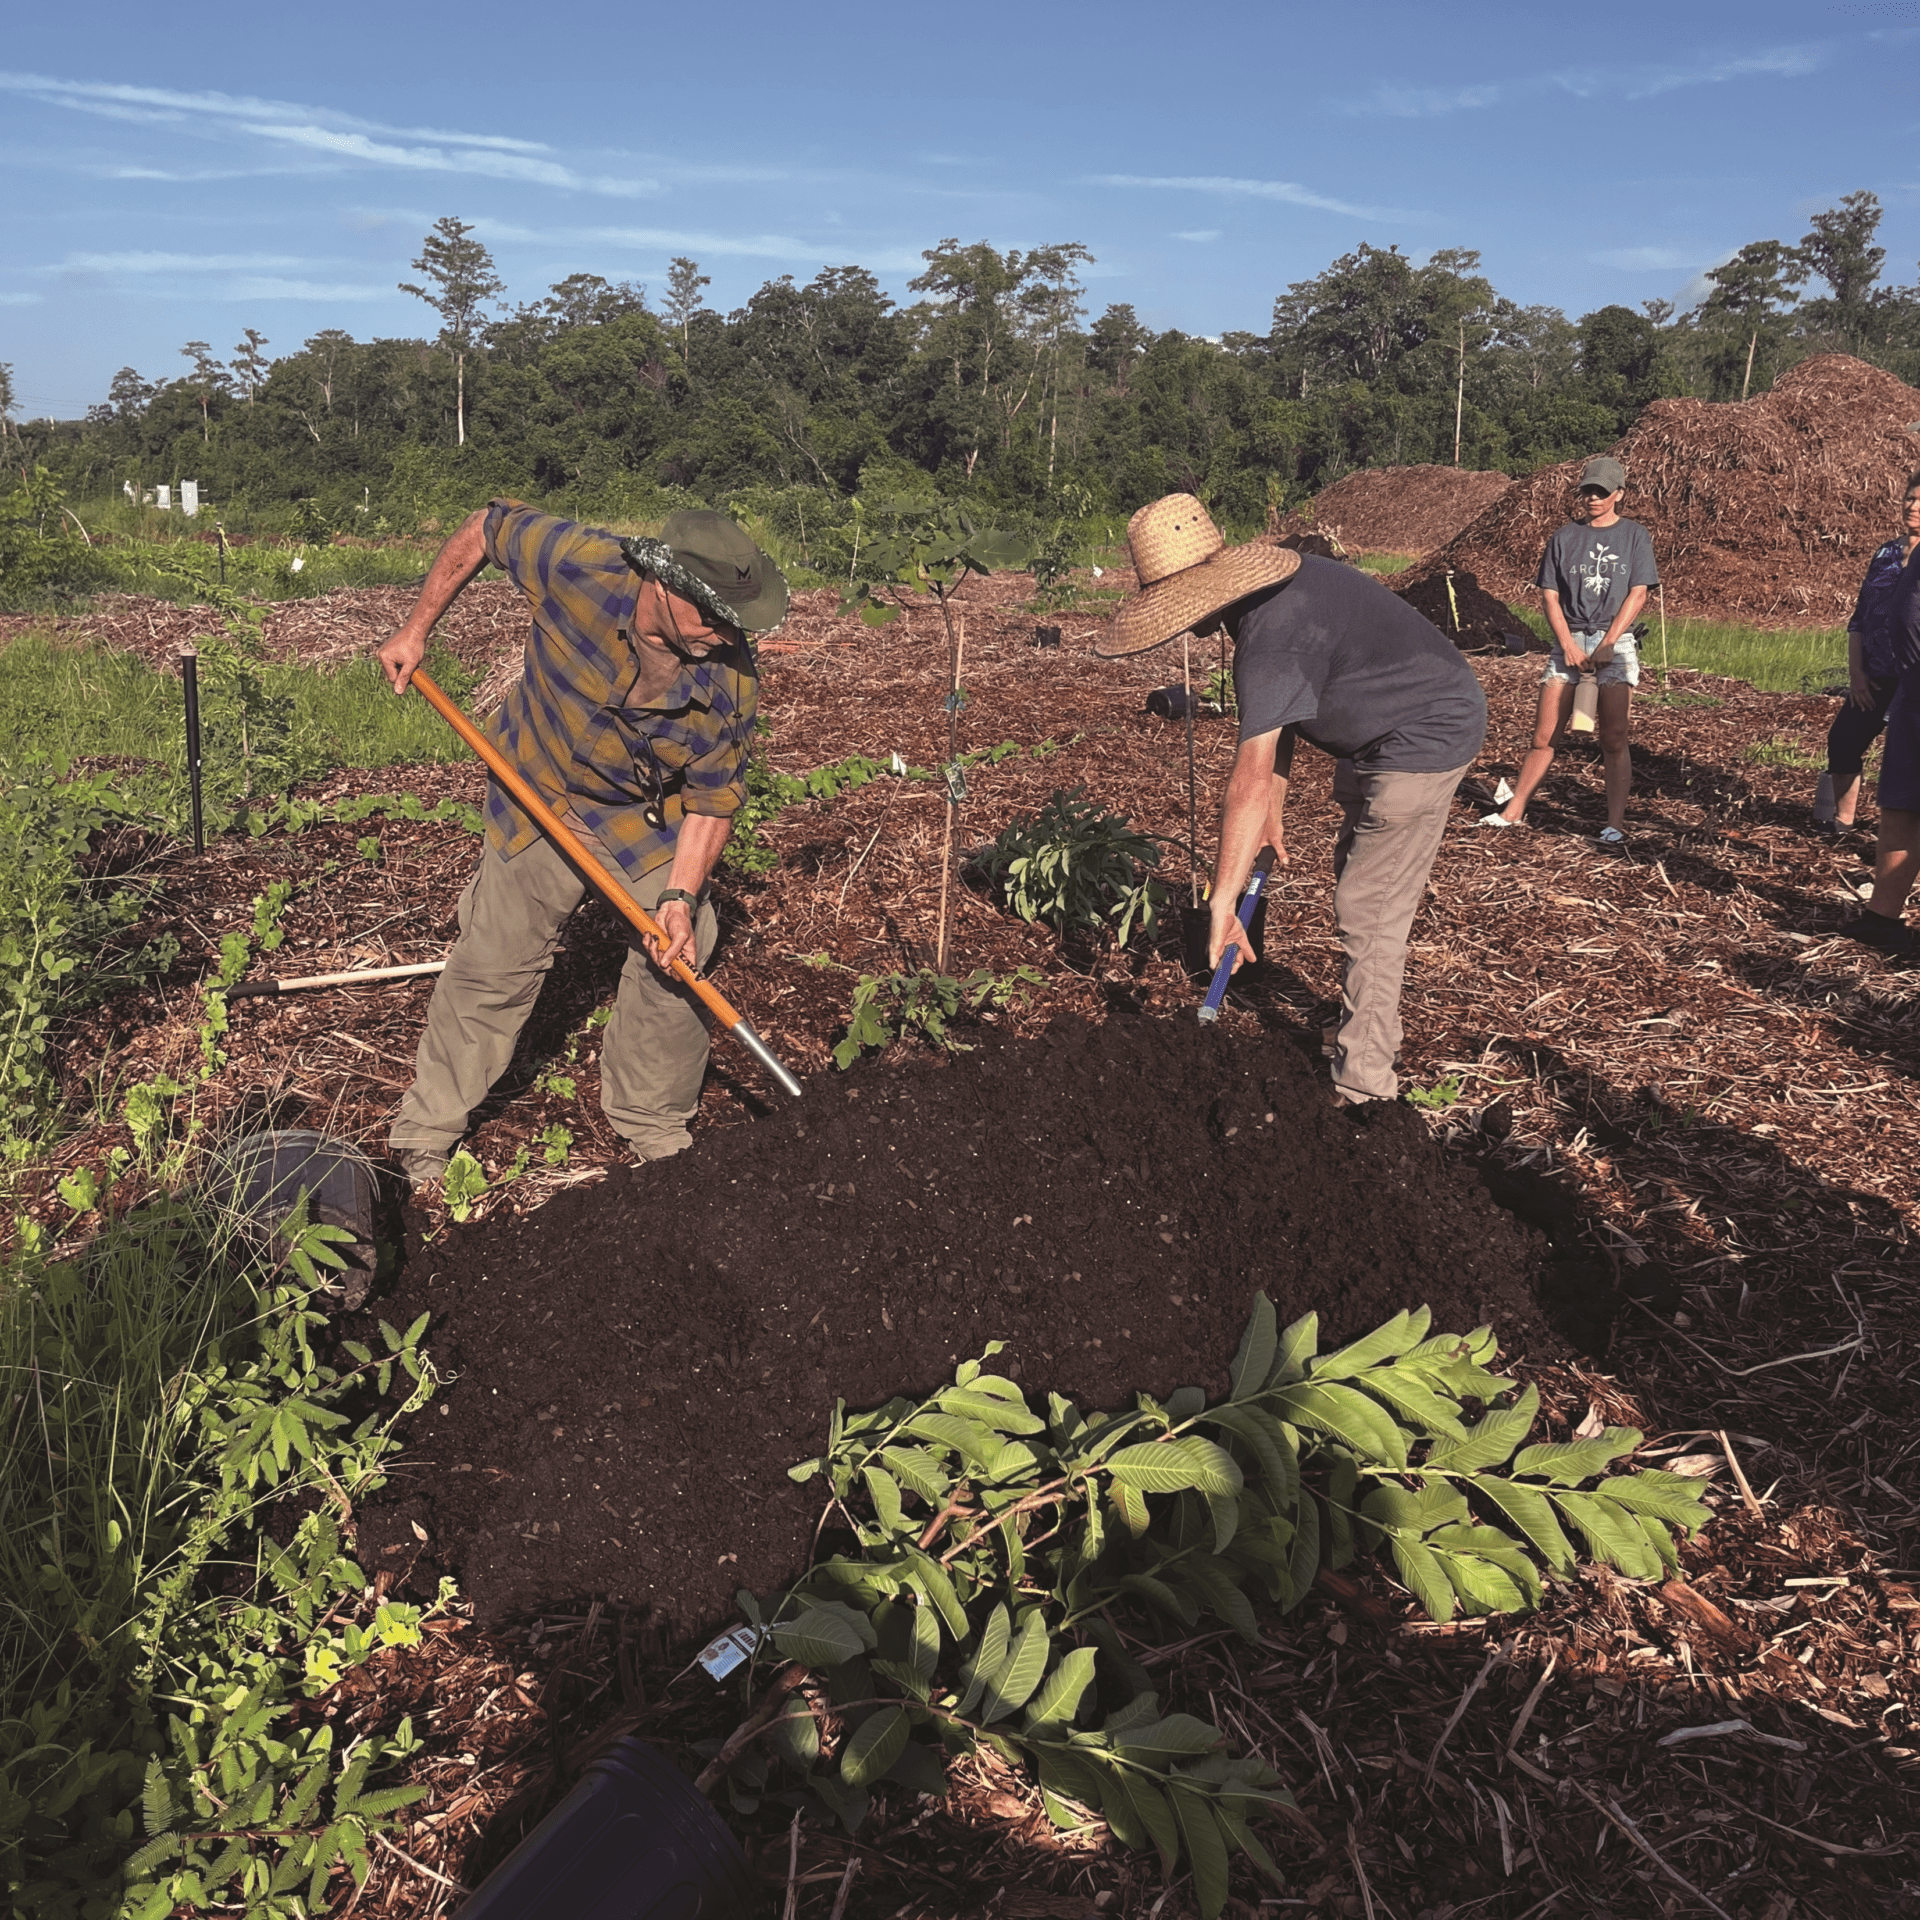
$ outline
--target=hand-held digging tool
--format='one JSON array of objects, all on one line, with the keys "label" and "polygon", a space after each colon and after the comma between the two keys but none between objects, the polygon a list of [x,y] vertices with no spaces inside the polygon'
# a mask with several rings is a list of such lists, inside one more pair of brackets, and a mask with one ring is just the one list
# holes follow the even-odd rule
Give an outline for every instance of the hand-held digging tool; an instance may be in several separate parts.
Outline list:
[{"label": "hand-held digging tool", "polygon": [[[1274,850],[1269,845],[1261,850],[1238,907],[1238,918],[1243,928],[1250,929],[1252,918],[1275,862]],[[1216,967],[1205,1001],[1198,1011],[1198,1018],[1203,1025],[1217,1021],[1233,968],[1235,948],[1230,944]]]},{"label": "hand-held digging tool", "polygon": [[[657,921],[629,897],[590,851],[422,669],[415,669],[410,679],[561,852],[604,897],[610,905],[645,937],[667,945],[667,937]],[[785,1092],[798,1099],[804,1093],[800,1081],[780,1062],[754,1028],[721,993],[682,960],[675,959],[671,972],[697,995],[730,1034],[756,1058]]]}]

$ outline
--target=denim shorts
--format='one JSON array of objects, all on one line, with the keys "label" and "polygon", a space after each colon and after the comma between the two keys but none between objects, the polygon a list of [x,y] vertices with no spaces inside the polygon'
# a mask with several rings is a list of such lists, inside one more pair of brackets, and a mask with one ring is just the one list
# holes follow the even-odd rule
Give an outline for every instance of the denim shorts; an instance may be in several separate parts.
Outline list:
[{"label": "denim shorts", "polygon": [[[1601,686],[1622,684],[1637,688],[1640,673],[1637,642],[1629,632],[1615,642],[1611,659],[1594,670]],[[1543,675],[1542,683],[1577,684],[1583,676],[1580,671],[1568,665],[1562,648],[1556,640],[1552,647],[1549,663]],[[1605,640],[1604,631],[1574,634],[1588,656]]]}]

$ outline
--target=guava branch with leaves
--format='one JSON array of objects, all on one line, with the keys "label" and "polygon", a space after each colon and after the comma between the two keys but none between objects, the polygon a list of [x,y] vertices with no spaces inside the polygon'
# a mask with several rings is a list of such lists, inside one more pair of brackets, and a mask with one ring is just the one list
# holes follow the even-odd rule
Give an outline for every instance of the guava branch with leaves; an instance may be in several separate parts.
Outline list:
[{"label": "guava branch with leaves", "polygon": [[1689,1480],[1658,1470],[1621,1471],[1643,1436],[1624,1427],[1572,1442],[1526,1444],[1538,1412],[1538,1390],[1492,1370],[1495,1333],[1431,1334],[1429,1310],[1403,1311],[1368,1336],[1322,1355],[1313,1313],[1280,1331],[1271,1302],[1260,1293],[1220,1403],[1191,1387],[1120,1413],[1086,1415],[1057,1393],[1037,1413],[1018,1383],[969,1361],[939,1393],[857,1414],[835,1407],[825,1453],[791,1470],[831,1489],[824,1521],[852,1538],[775,1599],[740,1598],[761,1636],[761,1655],[742,1678],[747,1701],[769,1652],[786,1662],[761,1708],[719,1752],[702,1783],[725,1779],[739,1807],[757,1805],[776,1757],[853,1828],[881,1784],[941,1792],[948,1760],[981,1746],[1036,1770],[1046,1811],[1063,1828],[1100,1815],[1123,1844],[1156,1847],[1167,1875],[1187,1860],[1204,1917],[1223,1911],[1233,1850],[1279,1879],[1254,1823],[1293,1804],[1278,1774],[1193,1714],[1166,1710],[1119,1623],[1144,1611],[1191,1630],[1207,1612],[1253,1645],[1261,1638],[1253,1594],[1290,1610],[1322,1574],[1384,1547],[1399,1578],[1431,1617],[1526,1611],[1585,1555],[1641,1579],[1679,1571],[1677,1540],[1710,1517]]}]

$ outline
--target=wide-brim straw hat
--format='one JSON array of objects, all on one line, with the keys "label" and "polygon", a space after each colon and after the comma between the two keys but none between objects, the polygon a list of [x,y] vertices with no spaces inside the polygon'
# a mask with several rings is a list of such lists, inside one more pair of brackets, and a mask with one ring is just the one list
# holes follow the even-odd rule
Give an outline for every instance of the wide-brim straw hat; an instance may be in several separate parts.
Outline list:
[{"label": "wide-brim straw hat", "polygon": [[1229,548],[1200,500],[1188,494],[1173,494],[1138,510],[1128,524],[1128,542],[1140,589],[1122,604],[1105,639],[1093,649],[1099,657],[1116,658],[1143,652],[1163,644],[1240,599],[1290,579],[1300,566],[1300,553],[1262,539]]}]

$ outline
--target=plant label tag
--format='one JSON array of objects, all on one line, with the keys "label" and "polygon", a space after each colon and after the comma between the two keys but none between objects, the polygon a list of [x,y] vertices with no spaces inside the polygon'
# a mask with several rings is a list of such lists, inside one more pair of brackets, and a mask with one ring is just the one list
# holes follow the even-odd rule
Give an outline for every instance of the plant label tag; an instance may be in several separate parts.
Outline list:
[{"label": "plant label tag", "polygon": [[966,768],[956,760],[942,768],[951,803],[957,806],[967,799]]},{"label": "plant label tag", "polygon": [[751,1626],[739,1626],[719,1635],[697,1655],[698,1664],[717,1682],[723,1680],[753,1655],[762,1637],[761,1630]]}]

